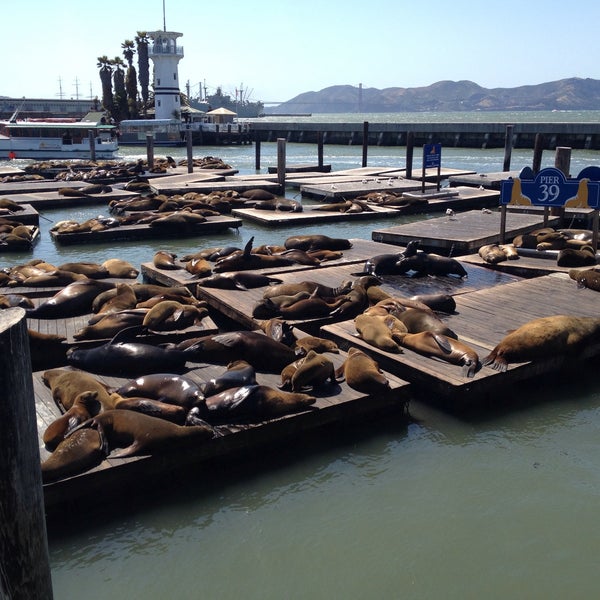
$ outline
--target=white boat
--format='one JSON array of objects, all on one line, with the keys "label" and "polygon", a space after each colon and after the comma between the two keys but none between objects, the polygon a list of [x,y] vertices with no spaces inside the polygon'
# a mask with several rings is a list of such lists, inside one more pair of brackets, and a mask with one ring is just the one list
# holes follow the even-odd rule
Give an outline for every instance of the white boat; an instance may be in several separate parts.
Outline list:
[{"label": "white boat", "polygon": [[14,117],[7,121],[0,121],[0,159],[113,159],[119,147],[115,125],[106,123],[102,113],[94,113],[87,114],[81,121],[74,119],[35,119],[19,120]]}]

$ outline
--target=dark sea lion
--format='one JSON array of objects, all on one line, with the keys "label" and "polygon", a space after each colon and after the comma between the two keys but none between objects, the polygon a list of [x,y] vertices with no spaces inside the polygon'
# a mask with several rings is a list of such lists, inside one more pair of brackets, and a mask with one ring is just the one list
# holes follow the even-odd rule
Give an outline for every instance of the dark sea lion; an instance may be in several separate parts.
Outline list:
[{"label": "dark sea lion", "polygon": [[310,235],[297,235],[288,237],[285,241],[284,244],[287,249],[291,249],[294,248],[302,250],[317,250],[321,249],[334,250],[342,250],[351,248],[352,244],[348,239],[338,238],[332,238],[326,235],[316,234]]},{"label": "dark sea lion", "polygon": [[502,372],[507,371],[508,363],[532,361],[539,359],[560,356],[575,356],[589,343],[597,341],[600,337],[600,318],[563,315],[555,315],[531,320],[505,336],[488,355],[482,360],[482,364]]},{"label": "dark sea lion", "polygon": [[410,297],[410,299],[424,304],[432,310],[436,312],[441,312],[451,314],[456,310],[456,302],[453,296],[449,294],[436,294],[421,294]]},{"label": "dark sea lion", "polygon": [[426,275],[457,275],[462,278],[468,276],[467,272],[460,262],[453,258],[440,255],[435,253],[419,252],[416,255],[402,258],[397,265],[398,272],[403,274],[413,270],[417,276]]},{"label": "dark sea lion", "polygon": [[252,385],[256,384],[256,371],[254,367],[244,360],[237,360],[228,364],[225,372],[215,378],[212,378],[202,386],[202,392],[205,397],[214,395],[228,389],[240,387],[247,385]]},{"label": "dark sea lion", "polygon": [[174,253],[162,250],[158,250],[153,256],[153,264],[157,269],[164,270],[181,270],[183,267],[175,262],[177,255]]},{"label": "dark sea lion", "polygon": [[108,408],[112,407],[109,388],[94,377],[90,373],[80,370],[61,368],[48,369],[43,373],[42,378],[44,382],[51,390],[53,399],[63,407],[67,411],[72,407],[76,399],[81,393],[89,391],[97,392],[97,399],[104,408]]},{"label": "dark sea lion", "polygon": [[577,267],[597,265],[597,261],[596,254],[592,246],[583,246],[579,249],[569,248],[565,248],[559,251],[557,258],[557,266],[574,268]]},{"label": "dark sea lion", "polygon": [[459,337],[436,315],[430,310],[427,311],[415,308],[408,308],[400,313],[396,314],[397,318],[404,323],[409,333],[413,334],[425,331],[429,331],[442,334],[455,339]]},{"label": "dark sea lion", "polygon": [[373,314],[362,314],[355,317],[354,322],[355,327],[361,339],[375,347],[390,353],[401,353],[402,351],[394,335],[407,333],[407,328],[403,323],[390,314],[384,316]]},{"label": "dark sea lion", "polygon": [[407,333],[401,334],[395,338],[402,346],[410,349],[420,354],[431,357],[436,357],[446,362],[463,366],[463,376],[472,378],[481,365],[478,356],[474,349],[462,342],[444,335],[428,331],[414,334]]},{"label": "dark sea lion", "polygon": [[365,263],[363,270],[364,273],[375,275],[386,275],[398,273],[397,265],[399,260],[401,260],[404,256],[403,252],[398,252],[396,253],[390,253],[377,255],[369,258]]},{"label": "dark sea lion", "polygon": [[210,422],[219,422],[237,420],[259,421],[305,410],[316,402],[316,397],[307,394],[295,392],[289,392],[263,385],[249,385],[230,389],[206,398],[206,419]]},{"label": "dark sea lion", "polygon": [[596,291],[600,291],[600,271],[593,269],[570,269],[568,274],[570,278],[576,281],[578,287],[584,287]]},{"label": "dark sea lion", "polygon": [[233,253],[216,261],[213,270],[216,273],[231,271],[252,270],[267,268],[272,267],[287,266],[295,264],[294,260],[278,255],[264,255],[252,253],[252,245],[254,238],[253,236],[247,243],[242,253]]},{"label": "dark sea lion", "polygon": [[244,290],[267,286],[274,283],[281,283],[281,279],[274,278],[249,271],[241,271],[243,272],[225,273],[218,273],[202,279],[198,284],[199,286],[223,289],[237,289]]},{"label": "dark sea lion", "polygon": [[123,397],[129,397],[140,396],[156,400],[165,403],[181,406],[188,409],[203,402],[204,396],[201,386],[190,378],[184,375],[169,373],[151,373],[128,381],[117,388],[116,393]]},{"label": "dark sea lion", "polygon": [[[89,428],[97,430],[107,449],[106,454],[113,458],[121,458],[138,455],[150,454],[167,449],[184,440],[192,441],[196,443],[211,439],[214,435],[213,428],[207,425],[181,426],[137,411],[113,409],[101,413],[80,425],[74,432]],[[117,453],[113,450],[121,448]]]},{"label": "dark sea lion", "polygon": [[41,464],[42,480],[45,484],[54,482],[58,480],[80,474],[99,465],[105,457],[105,453],[99,433],[92,429],[77,430],[60,442],[52,454]]},{"label": "dark sea lion", "polygon": [[251,364],[258,371],[270,373],[280,373],[284,366],[295,360],[296,356],[293,349],[261,333],[254,331],[233,331],[220,334],[211,335],[182,342],[176,346],[182,350],[189,361],[198,362],[207,362],[215,364],[226,364],[238,360],[244,360]]},{"label": "dark sea lion", "polygon": [[[344,298],[340,297],[330,302],[322,298],[314,296],[297,300],[291,304],[282,306],[270,314],[276,314],[287,320],[296,320],[326,317],[332,314],[335,310],[344,305],[349,301]],[[263,301],[268,303],[272,300],[268,298]]]},{"label": "dark sea lion", "polygon": [[37,371],[54,368],[66,365],[66,352],[68,348],[66,341],[66,337],[58,334],[52,334],[42,333],[32,329],[28,329],[29,346],[32,366],[32,371]]},{"label": "dark sea lion", "polygon": [[297,392],[303,389],[318,387],[328,382],[336,383],[335,368],[332,361],[323,355],[311,349],[305,356],[293,363],[295,367],[290,377],[284,377],[287,367],[282,372],[282,379],[280,389],[285,389],[290,388],[292,392]]},{"label": "dark sea lion", "polygon": [[343,377],[348,385],[353,389],[365,394],[375,394],[389,391],[390,385],[387,378],[379,367],[377,362],[361,350],[355,347],[349,348],[347,357],[343,364],[336,371],[336,377]]},{"label": "dark sea lion", "polygon": [[27,318],[39,318],[44,319],[76,316],[91,312],[92,303],[95,297],[103,291],[115,287],[114,283],[102,280],[89,279],[87,278],[80,281],[76,281],[69,284],[50,298],[40,304],[37,308],[26,310]]},{"label": "dark sea lion", "polygon": [[131,341],[132,331],[139,328],[129,328],[118,333],[111,341],[96,347],[88,348],[72,347],[67,352],[67,360],[70,365],[92,373],[129,377],[160,371],[166,371],[180,372],[185,369],[186,355],[180,350],[175,347],[167,347]]},{"label": "dark sea lion", "polygon": [[279,318],[275,317],[259,322],[260,329],[269,337],[283,343],[287,346],[293,347],[296,341],[296,337],[293,330],[293,326]]},{"label": "dark sea lion", "polygon": [[83,422],[98,414],[101,409],[101,404],[98,399],[98,391],[85,391],[76,396],[71,406],[66,412],[49,424],[43,434],[43,441],[47,449],[51,451],[55,450],[58,445],[66,436],[70,431]]},{"label": "dark sea lion", "polygon": [[266,190],[259,188],[254,189],[246,190],[241,193],[241,197],[252,200],[268,200],[276,198],[274,194]]}]

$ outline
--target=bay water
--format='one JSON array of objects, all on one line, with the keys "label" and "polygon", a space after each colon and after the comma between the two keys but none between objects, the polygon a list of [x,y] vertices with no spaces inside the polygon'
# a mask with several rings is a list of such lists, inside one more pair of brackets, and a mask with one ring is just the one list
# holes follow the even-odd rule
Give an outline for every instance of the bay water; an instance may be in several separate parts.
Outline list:
[{"label": "bay water", "polygon": [[[460,412],[425,401],[411,402],[408,417],[401,413],[321,432],[262,450],[242,459],[210,469],[201,468],[184,481],[167,477],[158,489],[139,498],[130,494],[134,480],[122,492],[117,502],[75,518],[68,511],[49,527],[49,545],[55,599],[261,599],[464,598],[595,599],[599,588],[600,525],[597,516],[600,497],[600,392],[594,362],[584,364],[578,376],[515,386],[478,410]],[[298,228],[264,228],[246,222],[239,230],[204,238],[65,247],[56,246],[47,232],[52,223],[67,218],[81,220],[107,211],[99,207],[44,210],[40,223],[42,237],[32,253],[1,255],[3,267],[36,257],[59,263],[74,260],[101,261],[116,255],[137,264],[150,260],[158,247],[182,254],[208,246],[243,244],[254,234],[255,244],[280,243]],[[442,166],[491,172],[502,171],[503,150],[442,149]],[[194,156],[218,156],[243,173],[254,173],[254,146],[195,147]],[[310,225],[310,232],[369,239],[372,230],[391,221]],[[325,145],[325,162],[335,170],[361,166],[362,147]],[[368,166],[405,166],[405,148],[369,147]],[[287,163],[316,163],[315,145],[287,144]],[[597,151],[572,151],[571,174],[600,161]],[[276,144],[262,144],[261,172],[276,164]],[[532,150],[513,150],[511,169],[531,165]],[[145,148],[121,150],[122,156],[145,156]],[[542,166],[554,166],[554,153],[545,151]],[[169,149],[168,154],[183,159],[186,149]],[[394,223],[436,215],[394,218]],[[296,190],[288,189],[285,196],[299,198]]]}]

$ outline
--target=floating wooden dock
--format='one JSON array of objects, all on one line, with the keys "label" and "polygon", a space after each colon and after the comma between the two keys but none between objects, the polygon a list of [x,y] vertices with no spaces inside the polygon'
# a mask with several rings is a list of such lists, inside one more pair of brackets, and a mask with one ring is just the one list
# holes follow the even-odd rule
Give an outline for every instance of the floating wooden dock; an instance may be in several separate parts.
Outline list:
[{"label": "floating wooden dock", "polygon": [[[421,240],[420,247],[426,250],[456,255],[471,254],[477,252],[482,245],[500,243],[501,213],[497,211],[469,211],[449,216],[435,218],[372,231],[372,240],[392,244],[404,245],[413,240]],[[506,213],[505,243],[509,242],[516,236],[545,226],[554,227],[559,223],[559,217],[550,217],[546,225],[541,215]]]},{"label": "floating wooden dock", "polygon": [[[410,383],[385,372],[390,384],[389,394],[368,395],[355,391],[344,382],[323,386],[311,392],[318,400],[308,410],[256,423],[226,426],[227,433],[198,445],[173,443],[172,448],[159,454],[127,458],[107,458],[99,466],[84,473],[44,485],[44,501],[48,518],[64,516],[64,511],[85,497],[86,505],[101,505],[108,500],[121,497],[126,486],[134,482],[137,488],[164,483],[165,475],[171,477],[175,473],[194,474],[202,463],[254,449],[263,444],[285,440],[330,424],[361,419],[378,413],[394,411],[404,418],[404,410],[410,398]],[[33,376],[41,459],[45,459],[48,455],[42,440],[43,432],[61,413],[49,390],[42,381],[43,372],[35,372]],[[189,369],[184,375],[201,384],[224,372],[224,366],[201,363],[188,363]],[[257,372],[257,383],[273,387],[280,383],[280,375]],[[120,386],[127,379],[94,375],[100,381],[112,387]],[[346,356],[343,352],[339,354],[326,353],[336,368],[342,364]]]},{"label": "floating wooden dock", "polygon": [[[423,188],[421,182],[413,180],[394,178],[384,180],[380,179],[368,179],[357,181],[326,182],[318,183],[313,181],[300,186],[301,195],[309,197],[325,199],[330,198],[351,198],[364,195],[373,192],[385,191],[397,193],[417,191]],[[433,190],[436,186],[431,183],[424,183],[425,190]]]},{"label": "floating wooden dock", "polygon": [[27,192],[15,195],[7,195],[6,197],[20,204],[28,205],[41,210],[59,208],[66,208],[74,206],[101,205],[107,206],[111,200],[125,200],[139,196],[138,193],[120,189],[115,187],[111,192],[81,196],[65,196],[60,194],[56,191],[34,192]]},{"label": "floating wooden dock", "polygon": [[76,233],[58,233],[52,230],[51,237],[58,243],[65,245],[93,243],[104,243],[116,241],[126,242],[147,239],[157,239],[172,238],[174,234],[178,237],[195,237],[229,229],[238,229],[243,224],[241,219],[225,216],[209,216],[206,221],[185,229],[181,227],[152,227],[148,224],[136,225],[122,225],[100,231]]},{"label": "floating wooden dock", "polygon": [[481,187],[500,191],[501,187],[502,181],[511,178],[518,177],[520,170],[482,173],[468,173],[452,175],[447,179],[450,187],[462,186]]},{"label": "floating wooden dock", "polygon": [[0,219],[8,220],[8,221],[21,223],[25,225],[34,225],[39,226],[39,213],[31,204],[27,203],[28,204],[21,204],[22,210],[13,211],[6,209],[0,209]]},{"label": "floating wooden dock", "polygon": [[[561,273],[508,283],[453,296],[457,303],[456,313],[444,319],[448,326],[483,358],[511,331],[535,318],[561,314],[598,317],[600,307],[600,295],[596,291],[577,288],[577,283],[564,274]],[[570,358],[563,356],[509,365],[505,374],[485,366],[472,378],[463,377],[460,366],[449,364],[437,359],[425,357],[405,348],[403,354],[392,354],[377,349],[356,337],[356,330],[352,321],[324,325],[320,331],[321,336],[333,339],[342,348],[356,345],[370,352],[384,369],[406,379],[415,385],[428,401],[436,403],[436,396],[442,404],[454,408],[487,398],[500,400],[498,395],[509,386],[520,381],[549,373],[600,353],[600,344],[590,345],[581,357]]]},{"label": "floating wooden dock", "polygon": [[275,194],[279,191],[279,185],[275,182],[266,178],[254,179],[244,179],[230,180],[225,179],[216,181],[208,181],[200,179],[193,181],[190,180],[184,183],[160,179],[151,182],[151,189],[156,193],[170,195],[190,192],[203,193],[208,193],[216,191],[233,191],[242,192],[258,188],[271,192]]}]

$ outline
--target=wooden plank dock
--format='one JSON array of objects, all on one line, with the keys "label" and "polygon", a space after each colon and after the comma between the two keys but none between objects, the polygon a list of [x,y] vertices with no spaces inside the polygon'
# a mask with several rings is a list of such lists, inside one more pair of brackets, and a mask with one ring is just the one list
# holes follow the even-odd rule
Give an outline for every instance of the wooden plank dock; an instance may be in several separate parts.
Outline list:
[{"label": "wooden plank dock", "polygon": [[[325,199],[330,198],[350,198],[364,195],[373,192],[383,191],[399,193],[422,190],[422,183],[414,180],[391,178],[383,180],[379,178],[373,179],[362,178],[362,180],[334,182],[324,180],[320,183],[313,181],[300,186],[301,195],[309,197]],[[426,190],[434,189],[436,186],[430,182],[424,184]]]},{"label": "wooden plank dock", "polygon": [[[471,254],[477,251],[482,245],[500,242],[500,232],[501,216],[500,211],[469,211],[462,213],[457,213],[452,217],[447,216],[410,223],[372,231],[372,240],[393,244],[405,245],[412,240],[421,240],[420,247],[426,250],[456,255]],[[541,215],[507,213],[506,217],[505,243],[510,242],[516,236],[544,226],[555,227],[559,222],[559,217],[550,217],[546,226]]]},{"label": "wooden plank dock", "polygon": [[76,233],[58,233],[54,231],[50,232],[52,237],[56,242],[64,245],[94,243],[106,243],[115,241],[132,242],[144,239],[161,239],[170,238],[175,234],[179,237],[195,237],[229,229],[238,229],[243,224],[241,219],[228,216],[209,216],[205,222],[199,223],[190,228],[153,227],[148,224],[134,225],[123,225],[99,231]]},{"label": "wooden plank dock", "polygon": [[[576,283],[563,273],[517,281],[456,295],[456,313],[444,318],[447,325],[456,332],[459,338],[472,347],[483,358],[512,330],[535,318],[560,314],[597,317],[600,312],[600,295],[593,290],[577,288]],[[362,348],[368,347],[371,353],[383,368],[409,381],[419,389],[425,401],[439,402],[453,408],[476,401],[495,398],[499,403],[502,390],[520,381],[553,372],[600,353],[600,344],[591,345],[584,354],[574,360],[560,355],[550,359],[510,364],[505,374],[485,366],[472,378],[462,377],[461,367],[419,355],[405,348],[403,354],[393,354],[381,351],[357,339],[353,321],[324,325],[319,333],[336,341],[342,349],[354,344]]]},{"label": "wooden plank dock", "polygon": [[79,206],[108,205],[111,200],[125,200],[139,196],[138,193],[129,191],[114,187],[111,192],[96,194],[91,194],[77,197],[60,195],[57,191],[29,192],[4,196],[18,203],[25,205],[29,205],[39,210]]},{"label": "wooden plank dock", "polygon": [[[403,275],[382,276],[382,290],[393,296],[409,297],[418,294],[440,293],[454,295],[489,287],[494,287],[518,280],[515,276],[495,272],[484,268],[471,265],[464,265],[469,277],[444,276],[414,277]],[[212,307],[247,329],[255,329],[259,327],[258,320],[252,317],[254,307],[263,299],[264,287],[245,290],[224,290],[202,286],[200,281],[196,290],[196,297],[206,301]],[[363,267],[362,263],[323,267],[300,271],[279,272],[276,277],[286,283],[295,283],[305,281],[312,281],[332,287],[340,286],[343,282],[360,276]],[[340,317],[324,317],[289,321],[293,325],[316,335],[320,326],[340,319]]]},{"label": "wooden plank dock", "polygon": [[0,209],[0,218],[8,221],[21,223],[25,225],[34,225],[39,226],[39,212],[29,203],[25,204],[21,204],[22,210],[12,211],[8,209]]},{"label": "wooden plank dock", "polygon": [[[230,456],[253,449],[265,444],[289,439],[334,423],[357,420],[383,412],[399,414],[399,418],[405,418],[405,409],[410,397],[410,384],[394,375],[385,373],[390,383],[390,391],[384,394],[368,395],[355,391],[344,382],[321,386],[311,392],[318,400],[308,410],[250,424],[231,424],[221,428],[223,435],[194,446],[175,443],[164,453],[127,458],[107,458],[99,466],[84,473],[44,485],[45,509],[49,518],[63,514],[64,509],[85,498],[87,504],[101,504],[120,497],[126,486],[135,481],[137,489],[165,481],[163,477],[181,473],[197,472],[198,467],[207,461]],[[62,413],[42,380],[43,372],[35,372],[33,376],[41,460],[49,456],[42,440],[43,431]],[[224,372],[224,366],[201,363],[188,363],[189,369],[184,375],[201,384]],[[280,382],[280,375],[257,372],[258,384],[274,387]],[[116,387],[128,380],[122,378],[93,375],[108,386]],[[339,354],[326,353],[337,369],[347,357],[343,352]]]},{"label": "wooden plank dock", "polygon": [[215,191],[226,191],[230,190],[235,191],[242,192],[258,188],[275,193],[280,189],[278,183],[265,178],[259,179],[224,180],[214,181],[206,181],[201,179],[184,183],[172,182],[163,179],[155,180],[150,183],[152,192],[169,195],[188,192],[207,193]]},{"label": "wooden plank dock", "polygon": [[502,181],[511,178],[518,177],[520,170],[510,170],[512,171],[489,172],[485,173],[463,174],[452,175],[448,179],[449,187],[464,186],[481,187],[500,191]]}]

